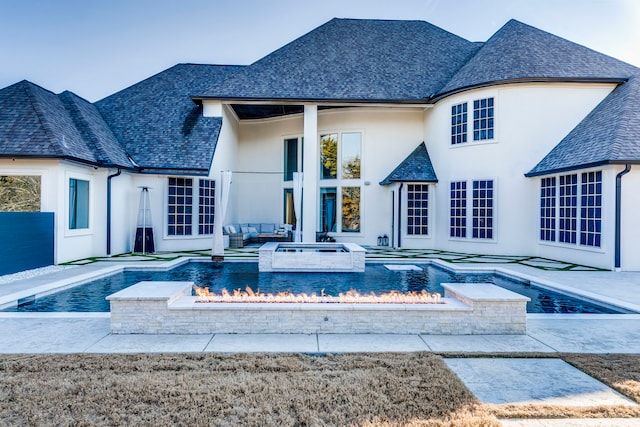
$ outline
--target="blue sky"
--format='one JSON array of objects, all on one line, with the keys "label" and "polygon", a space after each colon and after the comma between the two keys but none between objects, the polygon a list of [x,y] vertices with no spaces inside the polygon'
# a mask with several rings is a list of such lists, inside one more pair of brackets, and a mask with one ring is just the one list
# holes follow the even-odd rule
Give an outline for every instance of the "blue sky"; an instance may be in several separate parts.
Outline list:
[{"label": "blue sky", "polygon": [[513,18],[636,65],[640,67],[640,0],[420,0],[325,0],[318,2],[295,0],[100,0],[0,0],[0,88],[26,79],[57,93],[68,89],[91,101],[96,101],[180,62],[216,64],[249,64],[334,17],[350,18],[403,19],[425,20],[472,41],[485,41],[507,21]]}]

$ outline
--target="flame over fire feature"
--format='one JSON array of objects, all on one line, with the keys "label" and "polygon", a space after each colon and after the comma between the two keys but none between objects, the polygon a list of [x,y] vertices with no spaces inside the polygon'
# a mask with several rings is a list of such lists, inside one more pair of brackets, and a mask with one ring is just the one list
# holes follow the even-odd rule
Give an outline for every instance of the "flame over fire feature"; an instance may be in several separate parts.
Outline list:
[{"label": "flame over fire feature", "polygon": [[197,303],[347,303],[378,304],[444,304],[439,293],[430,293],[426,291],[403,293],[399,291],[392,291],[378,295],[374,293],[362,294],[355,290],[351,290],[345,293],[341,293],[336,297],[324,294],[324,289],[319,296],[315,293],[309,294],[303,293],[295,294],[288,291],[275,294],[270,293],[254,292],[248,285],[244,291],[237,289],[231,292],[223,288],[220,295],[211,292],[208,288],[194,286]]}]

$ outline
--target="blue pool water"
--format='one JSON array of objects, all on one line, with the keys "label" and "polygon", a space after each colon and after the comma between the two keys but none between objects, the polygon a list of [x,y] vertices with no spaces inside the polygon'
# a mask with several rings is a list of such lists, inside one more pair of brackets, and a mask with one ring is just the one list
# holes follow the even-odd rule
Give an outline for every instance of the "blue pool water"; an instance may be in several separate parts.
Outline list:
[{"label": "blue pool water", "polygon": [[420,271],[390,271],[381,264],[367,264],[365,273],[259,273],[257,264],[248,262],[219,264],[206,262],[192,262],[166,272],[132,271],[117,274],[24,303],[3,311],[70,312],[109,312],[109,304],[104,297],[143,280],[164,281],[193,281],[199,286],[206,286],[218,294],[223,287],[229,290],[249,288],[267,293],[276,293],[281,291],[302,292],[334,295],[354,289],[364,293],[381,293],[393,290],[418,292],[423,291],[444,293],[441,283],[462,282],[490,282],[531,298],[527,306],[528,313],[618,313],[613,310],[563,295],[491,274],[454,274],[440,268],[423,265]]}]

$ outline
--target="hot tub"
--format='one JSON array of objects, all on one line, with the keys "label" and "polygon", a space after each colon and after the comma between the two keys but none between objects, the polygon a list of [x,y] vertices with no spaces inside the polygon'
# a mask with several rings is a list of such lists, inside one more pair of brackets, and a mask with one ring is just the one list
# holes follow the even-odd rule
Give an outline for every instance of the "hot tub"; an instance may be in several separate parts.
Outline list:
[{"label": "hot tub", "polygon": [[331,272],[335,271],[344,272],[364,272],[365,266],[365,249],[357,244],[349,243],[294,243],[270,242],[263,245],[259,251],[259,271],[264,272]]}]

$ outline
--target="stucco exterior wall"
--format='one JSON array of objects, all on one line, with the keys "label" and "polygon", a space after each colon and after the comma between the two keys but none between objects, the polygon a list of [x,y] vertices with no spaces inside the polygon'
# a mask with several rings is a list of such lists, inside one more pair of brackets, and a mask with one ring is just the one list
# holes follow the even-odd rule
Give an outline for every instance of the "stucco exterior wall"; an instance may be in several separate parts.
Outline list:
[{"label": "stucco exterior wall", "polygon": [[[374,246],[378,235],[391,233],[391,190],[378,184],[383,179],[410,153],[423,141],[423,112],[421,108],[353,108],[336,109],[318,112],[318,136],[329,133],[362,132],[362,152],[361,179],[354,181],[354,185],[361,185],[361,233],[335,233],[336,240]],[[235,173],[231,192],[237,207],[236,222],[283,222],[283,189],[292,184],[283,182],[284,160],[284,142],[286,138],[303,137],[303,115],[295,115],[290,117],[241,123],[237,168],[241,173]],[[319,220],[316,216],[310,225],[305,217],[303,227],[311,226],[317,229]]]},{"label": "stucco exterior wall", "polygon": [[[439,181],[436,186],[434,236],[440,249],[472,253],[503,254],[537,254],[539,195],[539,180],[524,176],[606,96],[615,86],[604,84],[515,84],[478,89],[461,93],[442,100],[426,113],[425,132],[427,147]],[[449,218],[450,182],[467,180],[469,193],[472,179],[492,179],[495,187],[494,239],[449,238]],[[495,139],[485,142],[473,142],[471,134],[467,143],[456,145],[451,145],[451,107],[462,102],[469,102],[468,124],[471,131],[473,124],[473,100],[493,97],[495,102]],[[415,240],[410,243],[420,248],[422,242]]]}]

